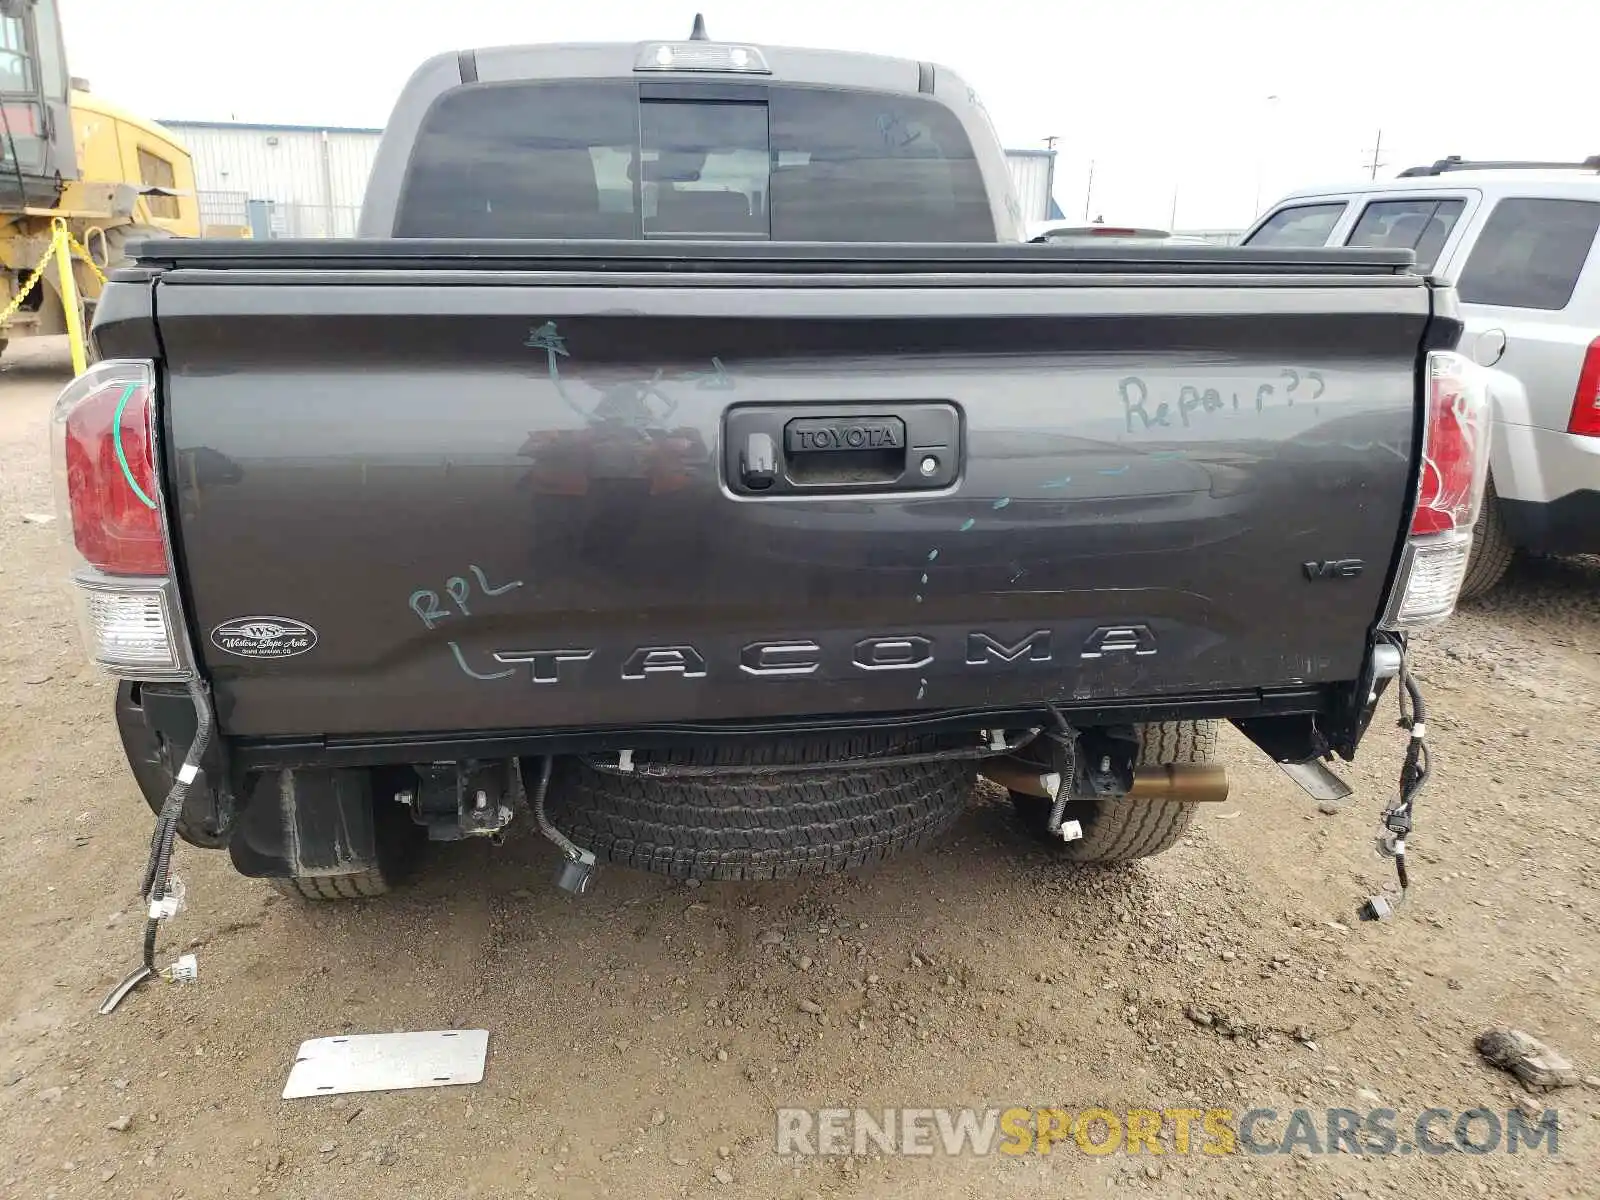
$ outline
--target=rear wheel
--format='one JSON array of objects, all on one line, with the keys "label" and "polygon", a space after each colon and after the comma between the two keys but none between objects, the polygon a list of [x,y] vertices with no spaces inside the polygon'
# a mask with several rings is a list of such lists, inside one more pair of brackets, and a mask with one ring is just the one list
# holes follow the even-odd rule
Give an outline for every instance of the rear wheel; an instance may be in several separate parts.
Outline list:
[{"label": "rear wheel", "polygon": [[1512,561],[1515,549],[1504,526],[1492,480],[1487,485],[1480,514],[1473,533],[1473,543],[1459,595],[1462,600],[1476,599],[1488,593],[1500,582]]},{"label": "rear wheel", "polygon": [[[1159,854],[1178,842],[1192,823],[1195,804],[1160,800],[1072,799],[1065,808],[1064,819],[1079,821],[1084,836],[1068,843],[1050,835],[1047,827],[1052,801],[1041,797],[1010,792],[1020,818],[1029,829],[1058,848],[1063,857],[1074,862],[1110,864],[1123,863]],[[1137,764],[1143,766],[1210,762],[1214,759],[1217,730],[1215,721],[1160,722],[1139,726],[1140,746]]]},{"label": "rear wheel", "polygon": [[[547,806],[551,819],[578,844],[592,850],[598,859],[683,879],[771,879],[815,875],[862,866],[926,845],[953,823],[964,808],[976,777],[972,759],[875,766],[867,764],[840,771],[706,776],[674,779],[606,773],[576,758],[558,759]],[[732,767],[808,763],[927,752],[967,743],[898,733],[785,738],[637,754],[634,763]]]}]

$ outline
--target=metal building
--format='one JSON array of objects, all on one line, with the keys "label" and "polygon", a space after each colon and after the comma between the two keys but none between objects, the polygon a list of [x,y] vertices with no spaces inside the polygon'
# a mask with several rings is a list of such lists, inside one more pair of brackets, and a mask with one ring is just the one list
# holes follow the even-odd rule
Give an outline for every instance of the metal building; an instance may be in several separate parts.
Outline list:
[{"label": "metal building", "polygon": [[380,129],[171,120],[162,121],[192,152],[203,223],[212,224],[249,224],[255,237],[354,237],[358,214],[381,133]]},{"label": "metal building", "polygon": [[[382,131],[370,128],[260,124],[182,120],[161,121],[192,152],[203,224],[249,226],[255,237],[353,237],[367,180]],[[1024,223],[1060,216],[1051,196],[1056,151],[1041,149],[1006,151]]]}]

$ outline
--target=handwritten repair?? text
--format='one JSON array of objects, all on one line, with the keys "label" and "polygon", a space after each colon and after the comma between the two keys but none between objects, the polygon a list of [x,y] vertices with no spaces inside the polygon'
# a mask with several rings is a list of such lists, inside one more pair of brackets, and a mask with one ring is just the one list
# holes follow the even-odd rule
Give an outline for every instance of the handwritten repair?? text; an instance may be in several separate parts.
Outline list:
[{"label": "handwritten repair?? text", "polygon": [[1225,399],[1221,389],[1189,383],[1180,384],[1174,401],[1160,400],[1153,403],[1151,387],[1142,377],[1131,375],[1117,381],[1128,433],[1144,432],[1156,428],[1174,428],[1174,415],[1183,428],[1191,427],[1195,414],[1210,414],[1224,410],[1261,412],[1278,402],[1279,385],[1287,408],[1298,402],[1316,402],[1325,394],[1327,387],[1321,371],[1284,368],[1276,383],[1259,382],[1252,398],[1247,385],[1242,398],[1239,390],[1230,388],[1230,398]]}]

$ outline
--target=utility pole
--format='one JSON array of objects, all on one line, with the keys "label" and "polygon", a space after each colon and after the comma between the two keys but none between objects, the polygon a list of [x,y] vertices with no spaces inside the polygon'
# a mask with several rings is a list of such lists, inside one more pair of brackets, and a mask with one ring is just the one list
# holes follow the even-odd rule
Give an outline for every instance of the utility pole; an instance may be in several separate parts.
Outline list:
[{"label": "utility pole", "polygon": [[1370,170],[1369,178],[1376,180],[1377,171],[1388,164],[1380,160],[1383,132],[1380,128],[1377,132],[1375,145],[1371,152],[1372,156],[1369,165]]},{"label": "utility pole", "polygon": [[1056,145],[1059,140],[1058,136],[1053,135],[1043,138],[1045,147],[1049,154],[1047,165],[1046,190],[1046,211],[1044,215],[1045,219],[1053,219],[1059,208],[1054,196],[1054,190],[1056,159]]},{"label": "utility pole", "polygon": [[1089,165],[1084,208],[1084,220],[1088,221],[1092,202],[1092,193],[1095,169],[1095,161],[1091,160]]}]

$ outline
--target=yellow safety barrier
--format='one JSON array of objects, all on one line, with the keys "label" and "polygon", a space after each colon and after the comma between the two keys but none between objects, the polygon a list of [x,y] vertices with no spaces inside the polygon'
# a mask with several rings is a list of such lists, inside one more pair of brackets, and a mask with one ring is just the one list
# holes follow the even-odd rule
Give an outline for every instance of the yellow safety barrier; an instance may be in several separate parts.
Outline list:
[{"label": "yellow safety barrier", "polygon": [[52,234],[49,246],[22,286],[0,314],[1,329],[19,309],[37,285],[50,263],[54,260],[58,273],[58,287],[63,306],[74,373],[81,374],[87,367],[87,350],[76,281],[71,267],[74,252],[86,263],[102,285],[109,281],[84,245],[74,237],[63,218],[57,217],[52,219]]}]

